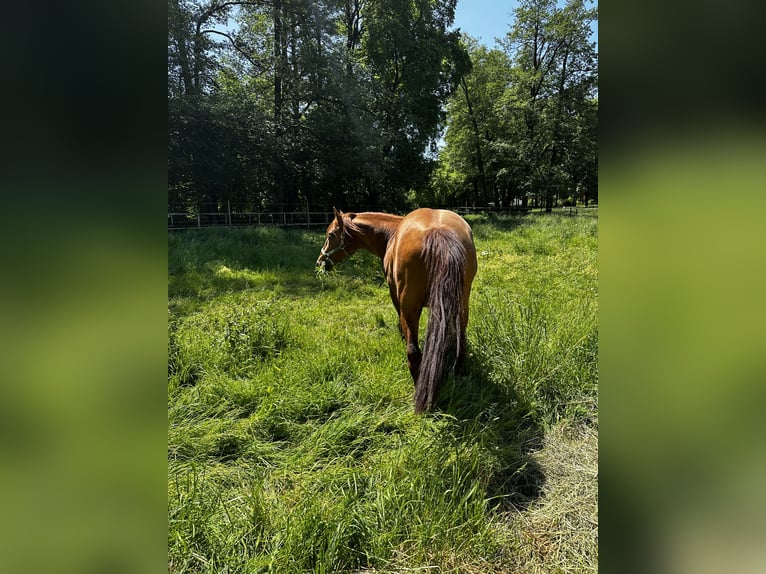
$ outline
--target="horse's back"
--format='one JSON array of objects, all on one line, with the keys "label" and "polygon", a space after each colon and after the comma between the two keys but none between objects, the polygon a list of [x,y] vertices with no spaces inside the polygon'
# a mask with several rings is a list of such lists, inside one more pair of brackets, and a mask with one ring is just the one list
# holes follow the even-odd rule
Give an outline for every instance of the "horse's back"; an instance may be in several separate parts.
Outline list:
[{"label": "horse's back", "polygon": [[427,236],[436,232],[453,238],[461,244],[465,255],[466,276],[469,284],[476,272],[476,255],[471,228],[463,218],[454,212],[448,210],[421,208],[412,212],[403,218],[397,230],[391,253],[392,263],[401,271],[405,267],[416,267],[419,271],[423,265],[424,248]]},{"label": "horse's back", "polygon": [[470,228],[465,220],[455,212],[441,209],[420,208],[413,211],[403,218],[400,228],[407,231],[416,230],[426,230],[441,227],[445,227],[470,234]]},{"label": "horse's back", "polygon": [[421,208],[412,212],[403,218],[397,230],[397,241],[402,242],[410,241],[414,242],[421,241],[430,232],[437,229],[445,229],[454,231],[461,242],[473,244],[471,228],[463,218],[454,212],[440,209]]}]

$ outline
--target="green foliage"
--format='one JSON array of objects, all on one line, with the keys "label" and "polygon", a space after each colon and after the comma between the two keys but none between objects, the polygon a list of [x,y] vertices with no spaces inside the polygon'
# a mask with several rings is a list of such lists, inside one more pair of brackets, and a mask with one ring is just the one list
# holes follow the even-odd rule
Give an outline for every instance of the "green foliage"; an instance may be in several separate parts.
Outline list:
[{"label": "green foliage", "polygon": [[[324,235],[318,231],[266,229],[205,229],[174,234],[169,237],[168,496],[168,559],[170,572],[303,572],[394,571],[427,566],[447,571],[523,571],[519,556],[537,555],[525,514],[537,522],[547,478],[534,453],[561,422],[580,429],[597,425],[596,324],[596,218],[553,216],[520,218],[470,217],[479,254],[479,270],[472,295],[467,374],[446,380],[436,412],[423,416],[413,415],[413,387],[394,313],[377,259],[360,252],[319,281],[312,268]],[[564,567],[592,568],[595,555],[595,531],[585,528],[573,547],[563,547]]]},{"label": "green foliage", "polygon": [[[487,49],[468,37],[464,38],[472,65],[471,71],[462,78],[461,88],[448,99],[447,131],[432,185],[440,197],[450,197],[448,204],[494,204],[509,206],[515,202],[542,201],[552,209],[554,196],[597,199],[597,58],[594,45],[590,40],[590,23],[597,18],[596,9],[586,9],[584,0],[571,0],[562,7],[552,0],[524,0],[514,12],[515,19],[500,49]],[[424,206],[429,199],[427,195],[421,199]]]},{"label": "green foliage", "polygon": [[448,31],[454,18],[455,0],[410,0],[384,3],[349,0],[342,2],[277,1],[266,3],[169,0],[169,202],[177,208],[215,211],[227,201],[257,208],[273,203],[356,206],[400,207],[410,189],[426,186],[432,164],[425,154],[438,138],[445,100],[452,91],[466,58],[456,33]]}]

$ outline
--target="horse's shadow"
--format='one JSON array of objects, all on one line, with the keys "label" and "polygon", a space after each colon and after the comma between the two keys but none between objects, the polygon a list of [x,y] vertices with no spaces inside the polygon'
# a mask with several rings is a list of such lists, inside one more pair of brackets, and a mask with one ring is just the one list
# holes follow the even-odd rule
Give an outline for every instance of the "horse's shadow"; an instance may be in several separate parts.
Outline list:
[{"label": "horse's shadow", "polygon": [[469,356],[466,362],[465,374],[458,376],[450,375],[444,382],[441,388],[435,411],[449,415],[455,426],[454,434],[459,440],[472,443],[479,442],[493,453],[494,464],[486,487],[487,497],[498,511],[524,510],[541,496],[545,479],[543,470],[532,455],[543,446],[543,429],[532,414],[532,409],[512,389],[496,383],[489,375],[491,371],[476,358]]}]

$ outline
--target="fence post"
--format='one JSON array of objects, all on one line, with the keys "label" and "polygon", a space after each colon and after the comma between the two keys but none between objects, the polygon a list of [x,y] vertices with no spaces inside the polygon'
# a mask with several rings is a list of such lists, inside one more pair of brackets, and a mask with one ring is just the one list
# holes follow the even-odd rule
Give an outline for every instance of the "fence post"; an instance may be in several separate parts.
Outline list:
[{"label": "fence post", "polygon": [[201,227],[201,222],[200,215],[198,212],[197,216],[197,220],[198,228]]},{"label": "fence post", "polygon": [[232,226],[231,215],[231,207],[229,199],[228,201],[227,199],[228,218],[228,226],[230,227]]}]

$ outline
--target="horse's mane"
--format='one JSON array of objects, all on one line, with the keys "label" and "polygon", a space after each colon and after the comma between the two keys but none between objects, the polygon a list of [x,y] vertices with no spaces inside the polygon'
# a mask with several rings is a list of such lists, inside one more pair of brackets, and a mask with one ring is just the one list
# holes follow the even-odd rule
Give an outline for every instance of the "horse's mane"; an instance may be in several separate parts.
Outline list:
[{"label": "horse's mane", "polygon": [[[403,218],[402,216],[379,212],[362,212],[360,213],[349,213],[343,215],[344,227],[345,233],[350,236],[351,233],[364,234],[369,232],[371,227],[380,230],[385,230],[388,234],[392,234]],[[378,220],[374,222],[365,221],[371,219]]]}]

